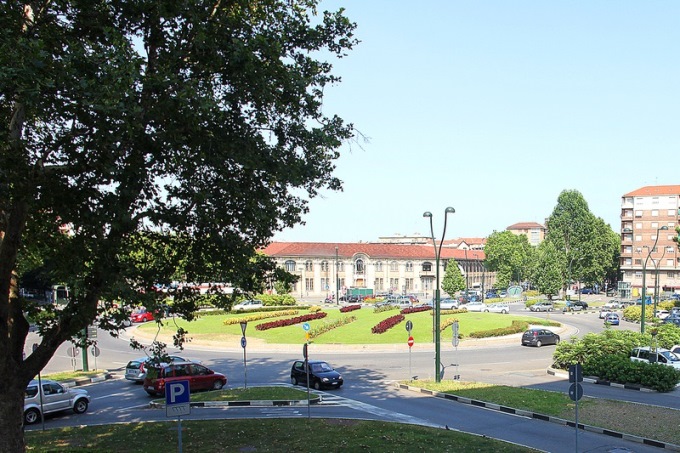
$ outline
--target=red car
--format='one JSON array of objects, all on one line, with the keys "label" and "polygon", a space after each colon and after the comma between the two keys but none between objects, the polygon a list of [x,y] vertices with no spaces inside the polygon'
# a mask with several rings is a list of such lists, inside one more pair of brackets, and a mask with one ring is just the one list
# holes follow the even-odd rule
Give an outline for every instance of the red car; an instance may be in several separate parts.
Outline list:
[{"label": "red car", "polygon": [[145,309],[141,309],[132,313],[130,317],[131,322],[136,323],[141,323],[155,320],[153,314],[149,311]]},{"label": "red car", "polygon": [[168,364],[163,364],[159,367],[149,367],[143,384],[144,390],[152,396],[156,395],[160,396],[164,395],[166,383],[181,380],[189,380],[189,385],[190,391],[205,390],[221,390],[227,383],[227,377],[220,373],[215,372],[204,366],[196,363],[195,362],[176,362]]}]

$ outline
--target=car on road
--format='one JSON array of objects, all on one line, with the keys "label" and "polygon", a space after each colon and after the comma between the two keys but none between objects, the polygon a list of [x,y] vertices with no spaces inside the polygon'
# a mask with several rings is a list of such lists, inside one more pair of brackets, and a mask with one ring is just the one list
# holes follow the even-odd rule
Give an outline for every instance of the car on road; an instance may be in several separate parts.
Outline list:
[{"label": "car on road", "polygon": [[[146,376],[147,370],[150,365],[151,357],[145,356],[129,361],[125,369],[125,379],[138,383],[143,383]],[[176,362],[183,362],[192,361],[195,363],[200,363],[200,361],[194,361],[178,356],[172,355],[168,357],[169,362],[165,363]]]},{"label": "car on road", "polygon": [[308,369],[309,371],[309,386],[319,390],[323,388],[340,388],[343,384],[343,379],[340,373],[333,369],[331,365],[324,361],[318,360],[312,360],[308,361],[308,367],[305,367],[305,360],[296,360],[291,367],[291,371],[290,378],[293,385],[301,384],[306,385],[307,381]]},{"label": "car on road", "polygon": [[566,307],[564,307],[563,311],[572,311],[570,312],[576,311],[587,310],[589,305],[585,302],[581,301],[568,301]]},{"label": "car on road", "polygon": [[622,303],[615,299],[612,299],[604,304],[601,308],[609,309],[611,310],[624,308]]},{"label": "car on road", "polygon": [[636,347],[631,351],[630,356],[631,361],[637,361],[649,363],[656,363],[680,369],[680,357],[674,353],[667,349],[661,348],[654,350],[647,346],[648,347]]},{"label": "car on road", "polygon": [[263,308],[264,304],[262,300],[253,299],[255,300],[244,300],[237,304],[232,307],[232,311],[243,310],[243,311],[248,310],[253,310]]},{"label": "car on road", "polygon": [[620,325],[620,318],[618,314],[614,313],[609,313],[604,319],[604,323],[607,324],[614,326],[615,325],[616,326]]},{"label": "car on road", "polygon": [[608,315],[612,313],[612,311],[608,309],[602,308],[599,312],[598,316],[600,320],[601,319],[605,319],[607,316]]},{"label": "car on road", "polygon": [[48,414],[72,409],[74,413],[78,414],[86,412],[89,406],[91,399],[89,393],[83,389],[69,388],[56,381],[43,379],[41,380],[31,380],[25,391],[23,422],[27,425],[35,423],[41,420],[41,409],[43,414]]},{"label": "car on road", "polygon": [[168,383],[181,380],[189,380],[190,392],[201,390],[219,390],[227,385],[227,377],[210,369],[203,365],[187,361],[183,362],[164,363],[159,366],[149,367],[143,385],[144,389],[149,395],[156,396],[161,396],[165,394],[165,387]]},{"label": "car on road", "polygon": [[497,313],[508,314],[510,310],[508,304],[499,303],[495,303],[493,304],[489,304],[484,311],[493,313]]},{"label": "car on road", "polygon": [[139,308],[132,312],[130,316],[130,321],[133,323],[142,323],[152,321],[154,320],[154,316],[152,312],[151,312],[145,308]]},{"label": "car on road", "polygon": [[582,287],[581,294],[596,294],[595,290],[592,288],[583,288]]},{"label": "car on road", "polygon": [[537,302],[529,307],[530,311],[540,312],[542,311],[549,312],[554,310],[554,306],[552,303],[548,302]]},{"label": "car on road", "polygon": [[656,310],[654,313],[654,317],[659,319],[662,320],[670,316],[670,312],[667,310]]},{"label": "car on road", "polygon": [[458,309],[459,305],[458,301],[452,298],[442,298],[444,299],[440,299],[440,309],[443,310],[453,310]]},{"label": "car on road", "polygon": [[557,345],[560,341],[559,335],[545,328],[533,328],[524,332],[521,339],[521,345],[541,347],[541,346],[551,344]]},{"label": "car on road", "polygon": [[486,311],[487,305],[484,303],[480,301],[472,301],[465,304],[461,307],[464,308],[469,312],[481,312]]}]

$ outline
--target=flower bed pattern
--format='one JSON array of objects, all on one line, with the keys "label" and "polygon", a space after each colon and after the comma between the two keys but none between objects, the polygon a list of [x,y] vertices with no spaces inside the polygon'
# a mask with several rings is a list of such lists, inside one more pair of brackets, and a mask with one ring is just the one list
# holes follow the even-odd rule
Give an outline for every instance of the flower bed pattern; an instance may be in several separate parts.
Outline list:
[{"label": "flower bed pattern", "polygon": [[346,316],[331,322],[325,321],[324,324],[313,329],[308,332],[310,338],[315,338],[335,328],[348,324],[357,320],[357,316]]},{"label": "flower bed pattern", "polygon": [[411,307],[401,310],[401,314],[405,314],[403,315],[414,313],[425,311],[432,310],[432,307],[426,306],[419,306],[417,307]]},{"label": "flower bed pattern", "polygon": [[242,322],[251,322],[273,317],[286,316],[298,314],[299,310],[278,310],[280,311],[264,312],[258,313],[246,316],[230,318],[223,321],[223,325],[229,325],[238,324]]},{"label": "flower bed pattern", "polygon": [[361,307],[361,305],[357,304],[356,305],[352,305],[341,307],[339,311],[343,313],[349,312],[360,309]]},{"label": "flower bed pattern", "polygon": [[388,318],[380,322],[375,326],[370,331],[375,334],[380,334],[385,332],[389,329],[393,327],[398,324],[405,319],[405,315],[400,314]]},{"label": "flower bed pattern", "polygon": [[256,330],[267,330],[273,328],[290,326],[304,322],[323,318],[327,316],[327,312],[320,312],[316,313],[275,321],[260,324],[255,327]]}]

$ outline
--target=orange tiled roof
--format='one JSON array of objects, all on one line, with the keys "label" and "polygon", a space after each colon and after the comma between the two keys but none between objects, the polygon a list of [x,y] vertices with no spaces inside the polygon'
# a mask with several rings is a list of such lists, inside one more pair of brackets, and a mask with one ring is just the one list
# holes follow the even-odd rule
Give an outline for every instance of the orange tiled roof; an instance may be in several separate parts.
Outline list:
[{"label": "orange tiled roof", "polygon": [[520,222],[507,227],[506,230],[519,230],[534,229],[538,228],[541,229],[545,229],[545,226],[541,224],[534,222]]},{"label": "orange tiled roof", "polygon": [[656,186],[645,186],[623,195],[624,197],[647,196],[672,195],[680,195],[680,185],[660,185]]},{"label": "orange tiled roof", "polygon": [[[434,246],[405,244],[375,243],[330,243],[308,242],[273,242],[263,249],[263,253],[271,257],[298,257],[303,258],[334,257],[337,249],[338,256],[342,258],[351,258],[357,254],[362,253],[373,259],[435,259]],[[453,258],[457,260],[465,259],[465,250],[443,247],[439,258],[446,259]],[[484,251],[467,251],[468,260],[485,260]]]}]

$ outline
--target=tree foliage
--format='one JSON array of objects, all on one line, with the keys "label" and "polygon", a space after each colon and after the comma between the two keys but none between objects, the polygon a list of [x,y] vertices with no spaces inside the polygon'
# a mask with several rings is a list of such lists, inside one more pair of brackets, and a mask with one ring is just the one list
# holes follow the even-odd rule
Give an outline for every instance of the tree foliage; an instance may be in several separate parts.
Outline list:
[{"label": "tree foliage", "polygon": [[487,270],[496,271],[496,285],[501,288],[506,288],[513,282],[520,283],[530,276],[535,252],[529,243],[526,235],[516,235],[509,231],[503,231],[501,232],[493,232],[487,239],[485,250]]},{"label": "tree foliage", "polygon": [[[157,304],[152,285],[178,278],[192,282],[219,281],[254,289],[262,281],[251,276],[270,269],[254,256],[256,250],[266,244],[274,232],[299,223],[311,199],[322,190],[341,190],[341,181],[332,175],[341,144],[353,136],[352,125],[322,111],[323,92],[338,81],[327,58],[344,56],[355,45],[354,26],[341,11],[318,13],[316,0],[207,2],[200,0],[175,1],[23,2],[11,0],[0,3],[0,282],[0,372],[9,383],[0,390],[0,451],[23,451],[22,418],[24,387],[45,365],[62,342],[77,336],[98,314],[105,319],[101,326],[116,331],[124,312],[111,319],[114,301],[123,298]],[[36,315],[39,310],[19,297],[18,279],[32,272],[46,283],[63,283],[71,287],[71,300],[61,311],[46,309],[39,347],[24,360],[22,356],[29,325],[23,314]],[[195,299],[191,291],[177,295],[179,314],[190,316]]]},{"label": "tree foliage", "polygon": [[466,282],[459,265],[455,259],[450,259],[447,264],[444,276],[441,283],[442,289],[447,293],[452,296],[466,287]]}]

